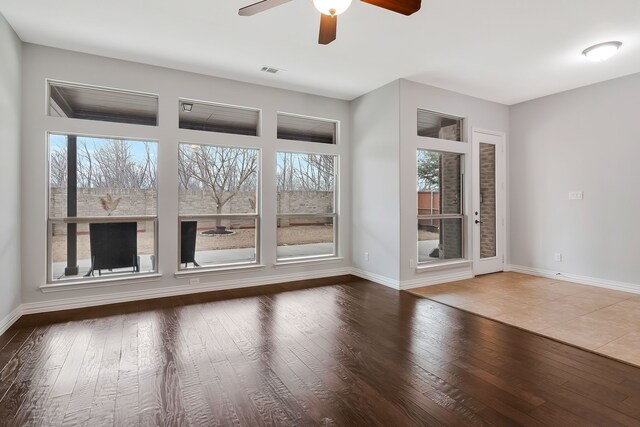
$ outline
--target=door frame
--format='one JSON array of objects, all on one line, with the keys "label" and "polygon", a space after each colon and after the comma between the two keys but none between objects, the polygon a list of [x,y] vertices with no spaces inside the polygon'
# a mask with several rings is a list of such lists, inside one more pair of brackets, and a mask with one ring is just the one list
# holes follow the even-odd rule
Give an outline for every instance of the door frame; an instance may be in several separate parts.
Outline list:
[{"label": "door frame", "polygon": [[[471,255],[474,275],[486,274],[504,270],[506,266],[505,257],[507,247],[506,230],[507,221],[506,216],[506,184],[505,180],[506,172],[506,133],[477,128],[472,128],[471,148],[472,158],[472,210],[470,214],[470,225],[472,229],[472,236]],[[496,221],[497,225],[496,230],[496,257],[483,260],[480,257],[480,227],[474,223],[476,219],[475,212],[479,212],[480,208],[479,149],[482,136],[496,137],[501,140],[495,145],[501,145],[496,151]]]}]

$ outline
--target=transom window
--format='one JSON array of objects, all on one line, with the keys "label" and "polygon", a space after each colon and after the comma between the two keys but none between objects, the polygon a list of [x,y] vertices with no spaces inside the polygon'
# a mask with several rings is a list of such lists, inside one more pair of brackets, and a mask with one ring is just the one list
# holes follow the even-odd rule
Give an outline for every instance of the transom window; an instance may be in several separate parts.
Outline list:
[{"label": "transom window", "polygon": [[338,133],[338,122],[332,120],[308,117],[284,113],[278,113],[277,118],[277,139],[293,140],[311,142],[326,144],[336,144]]},{"label": "transom window", "polygon": [[417,136],[436,138],[440,139],[456,141],[463,141],[463,119],[458,117],[448,115],[425,110],[419,109],[417,113]]},{"label": "transom window", "polygon": [[68,118],[154,126],[158,125],[158,96],[150,94],[85,85],[50,81],[49,86],[49,107],[48,112],[49,116]]}]

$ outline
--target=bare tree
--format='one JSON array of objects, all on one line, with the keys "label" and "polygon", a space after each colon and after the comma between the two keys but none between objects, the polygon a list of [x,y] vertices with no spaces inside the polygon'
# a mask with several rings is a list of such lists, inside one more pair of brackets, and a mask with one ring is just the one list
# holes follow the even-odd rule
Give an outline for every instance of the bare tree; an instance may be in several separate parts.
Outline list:
[{"label": "bare tree", "polygon": [[67,161],[68,151],[66,145],[61,147],[57,147],[50,152],[50,187],[66,187],[67,183],[68,167]]},{"label": "bare tree", "polygon": [[[134,154],[132,147],[133,142],[122,140],[101,140],[97,141],[83,139],[78,141],[77,166],[77,178],[78,186],[82,188],[150,189],[156,188],[157,178],[157,161],[156,154],[151,142],[144,142],[144,154]],[[68,154],[66,146],[52,150],[50,167],[51,185],[58,186],[66,185]]]},{"label": "bare tree", "polygon": [[278,157],[277,178],[277,186],[278,192],[291,191],[332,191],[334,187],[335,172],[334,169],[334,156],[328,155],[291,153],[279,153]]},{"label": "bare tree", "polygon": [[[221,214],[225,205],[241,191],[255,191],[257,182],[257,151],[252,149],[235,148],[200,145],[183,146],[179,149],[179,177],[181,188],[198,188],[209,190],[216,209],[216,214]],[[217,225],[221,224],[219,219]]]}]

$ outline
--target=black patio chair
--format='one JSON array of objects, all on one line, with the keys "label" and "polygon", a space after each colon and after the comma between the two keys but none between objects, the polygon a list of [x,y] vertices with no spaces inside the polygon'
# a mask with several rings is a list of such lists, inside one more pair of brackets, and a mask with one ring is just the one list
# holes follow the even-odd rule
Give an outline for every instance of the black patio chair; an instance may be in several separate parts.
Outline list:
[{"label": "black patio chair", "polygon": [[201,266],[196,262],[195,257],[197,230],[197,221],[183,221],[181,224],[181,253],[180,262],[187,267],[188,263],[193,263],[195,267]]},{"label": "black patio chair", "polygon": [[93,275],[96,269],[101,276],[103,270],[109,270],[132,267],[133,272],[140,272],[140,262],[137,252],[137,222],[115,222],[111,223],[89,223],[91,259],[91,267],[85,277]]}]

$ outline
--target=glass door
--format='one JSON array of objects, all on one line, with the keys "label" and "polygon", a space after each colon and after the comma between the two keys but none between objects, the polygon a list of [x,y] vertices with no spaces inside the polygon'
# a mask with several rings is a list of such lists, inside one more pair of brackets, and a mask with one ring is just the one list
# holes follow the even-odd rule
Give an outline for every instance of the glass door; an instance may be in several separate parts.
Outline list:
[{"label": "glass door", "polygon": [[474,169],[473,190],[474,196],[472,220],[473,224],[473,246],[474,274],[485,274],[493,272],[502,271],[504,267],[503,243],[504,239],[504,187],[503,173],[504,157],[503,153],[504,139],[504,134],[473,130],[473,163]]}]

